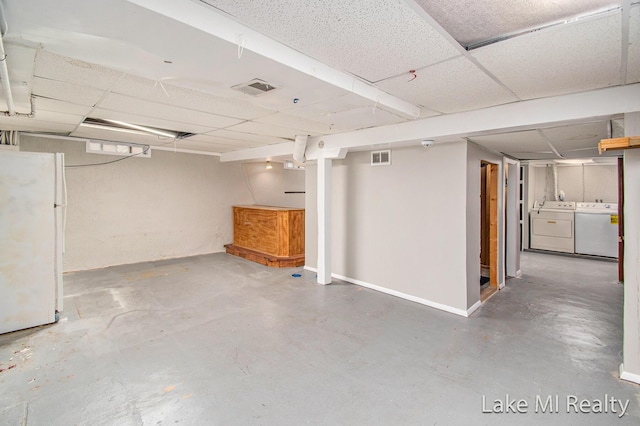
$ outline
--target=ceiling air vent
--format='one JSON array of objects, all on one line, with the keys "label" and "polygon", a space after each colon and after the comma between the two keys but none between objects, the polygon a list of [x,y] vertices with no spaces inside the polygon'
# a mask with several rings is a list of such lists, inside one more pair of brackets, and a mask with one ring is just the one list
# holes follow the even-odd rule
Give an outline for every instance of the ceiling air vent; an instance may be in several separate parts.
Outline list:
[{"label": "ceiling air vent", "polygon": [[256,78],[246,83],[243,83],[232,87],[232,89],[236,90],[248,95],[255,96],[259,96],[267,93],[272,91],[276,89],[276,87],[262,80]]},{"label": "ceiling air vent", "polygon": [[371,166],[389,165],[391,164],[391,150],[384,150],[380,151],[371,151]]}]

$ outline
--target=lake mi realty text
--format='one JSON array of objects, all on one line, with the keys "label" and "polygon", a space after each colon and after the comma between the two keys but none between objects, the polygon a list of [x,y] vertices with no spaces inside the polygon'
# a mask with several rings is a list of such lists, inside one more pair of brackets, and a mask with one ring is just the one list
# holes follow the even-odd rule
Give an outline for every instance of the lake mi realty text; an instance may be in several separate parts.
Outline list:
[{"label": "lake mi realty text", "polygon": [[484,394],[482,397],[482,413],[495,414],[518,413],[522,414],[531,412],[538,413],[559,413],[563,412],[568,413],[584,414],[593,413],[611,413],[615,414],[620,418],[625,414],[629,405],[629,400],[622,400],[610,395],[606,394],[601,398],[583,398],[573,395],[559,396],[561,395],[536,395],[532,401],[522,398],[517,399],[507,394],[502,398],[490,400]]}]

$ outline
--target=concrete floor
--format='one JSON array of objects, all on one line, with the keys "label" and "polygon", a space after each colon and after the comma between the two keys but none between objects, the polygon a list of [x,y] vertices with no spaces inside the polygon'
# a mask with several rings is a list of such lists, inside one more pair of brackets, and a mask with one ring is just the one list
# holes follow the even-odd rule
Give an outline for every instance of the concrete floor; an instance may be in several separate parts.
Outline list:
[{"label": "concrete floor", "polygon": [[[333,424],[595,424],[640,424],[640,386],[617,380],[622,334],[622,286],[616,280],[616,263],[524,252],[521,278],[508,280],[506,288],[486,302],[471,318],[464,318],[353,285],[338,282],[326,287],[313,284],[313,274],[304,273],[302,279],[290,276],[301,269],[270,269],[224,254],[114,267],[66,275],[65,310],[58,324],[0,335],[0,425],[262,424],[268,425]],[[607,396],[629,402],[626,415],[618,420],[617,413],[589,414],[566,413],[567,397],[600,401]],[[482,396],[489,410],[508,397],[528,402],[527,414],[483,414]],[[536,396],[559,396],[559,413],[535,413]]]}]

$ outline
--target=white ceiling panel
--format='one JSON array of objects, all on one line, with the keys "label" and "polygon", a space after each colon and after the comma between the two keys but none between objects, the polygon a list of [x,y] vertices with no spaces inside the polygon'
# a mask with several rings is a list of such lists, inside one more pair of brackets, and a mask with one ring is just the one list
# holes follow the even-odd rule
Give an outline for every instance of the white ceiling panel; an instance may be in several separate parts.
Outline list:
[{"label": "white ceiling panel", "polygon": [[247,100],[241,99],[239,95],[224,98],[173,85],[171,79],[151,80],[145,78],[128,75],[116,83],[111,92],[147,100],[220,115],[242,119],[252,119],[273,113],[270,110],[253,105]]},{"label": "white ceiling panel", "polygon": [[470,138],[471,141],[495,151],[504,153],[521,152],[526,152],[530,153],[551,151],[550,147],[544,139],[540,136],[536,130],[525,131],[499,134],[482,136],[478,136]]},{"label": "white ceiling panel", "polygon": [[245,140],[231,139],[208,134],[201,134],[199,135],[195,135],[190,137],[185,140],[202,143],[206,143],[220,145],[230,146],[236,149],[246,148],[260,146],[266,144],[263,142],[249,141]]},{"label": "white ceiling panel", "polygon": [[276,113],[274,114],[256,119],[255,122],[278,126],[287,128],[300,129],[311,133],[312,132],[318,134],[327,134],[332,132],[332,128],[331,123],[328,123],[324,120],[312,120],[284,113]]},{"label": "white ceiling panel", "polygon": [[75,126],[79,124],[83,120],[84,116],[80,115],[69,114],[53,111],[49,111],[41,109],[36,109],[36,118],[39,120],[55,123],[60,123],[67,124]]},{"label": "white ceiling panel", "polygon": [[[30,83],[32,79],[36,49],[13,42],[8,42],[4,44],[6,55],[10,60],[6,62],[13,100],[15,105],[16,111],[20,113],[29,113],[31,109],[30,102],[31,88]],[[3,104],[5,104],[4,99],[4,91],[2,91]]]},{"label": "white ceiling panel", "polygon": [[41,111],[49,111],[67,114],[85,116],[94,108],[90,106],[77,104],[46,98],[38,97],[35,101],[36,115]]},{"label": "white ceiling panel", "polygon": [[331,122],[332,133],[355,130],[389,124],[395,124],[407,121],[406,119],[379,108],[375,108],[372,106],[367,106],[329,114],[327,119]]},{"label": "white ceiling panel", "polygon": [[96,104],[100,98],[104,95],[104,91],[87,87],[80,86],[69,83],[46,79],[42,78],[34,77],[33,82],[32,92],[34,96],[53,99],[86,106],[92,106]]},{"label": "white ceiling panel", "polygon": [[474,50],[470,53],[485,67],[521,98],[529,99],[564,94],[616,85],[620,84],[621,49],[620,12],[615,12],[604,16],[561,25],[510,39]]},{"label": "white ceiling panel", "polygon": [[98,106],[103,109],[116,111],[143,116],[154,117],[158,119],[198,125],[211,129],[227,127],[241,122],[242,120],[217,115],[155,102],[148,101],[118,94],[111,93],[102,100]]},{"label": "white ceiling panel", "polygon": [[[309,119],[322,123],[330,128],[330,133],[354,130],[371,127],[377,125],[394,124],[406,121],[408,120],[396,115],[382,108],[369,100],[354,94],[348,94],[341,97],[333,99],[315,104],[287,110],[286,113],[291,115]],[[441,113],[424,108],[422,108],[422,118],[438,115]]]},{"label": "white ceiling panel", "polygon": [[411,80],[405,75],[384,81],[377,84],[378,87],[394,95],[434,110],[446,113],[458,112],[491,106],[516,101],[515,97],[495,82],[465,57],[460,57],[416,71],[416,78]]},{"label": "white ceiling panel", "polygon": [[627,84],[640,82],[640,4],[636,4],[630,9],[629,30],[628,61],[627,74]]},{"label": "white ceiling panel", "polygon": [[133,124],[158,128],[173,131],[195,133],[204,133],[212,130],[212,128],[198,125],[161,119],[140,115],[133,114],[97,108],[91,112],[90,117],[95,118],[121,121]]},{"label": "white ceiling panel", "polygon": [[276,2],[268,0],[204,0],[209,4],[228,13],[250,27],[310,56],[339,69],[345,70],[372,82],[387,78],[435,63],[454,56],[459,52],[447,40],[424,20],[405,1],[362,0],[358,1],[331,0],[319,2],[308,2],[296,0],[283,0]]},{"label": "white ceiling panel", "polygon": [[182,149],[214,153],[221,153],[234,151],[243,148],[226,145],[211,143],[204,143],[193,141],[191,141],[188,139],[178,141],[175,148]]},{"label": "white ceiling panel", "polygon": [[121,77],[122,73],[112,69],[71,58],[54,54],[40,49],[36,55],[34,75],[40,77],[74,84],[99,89],[108,89]]},{"label": "white ceiling panel", "polygon": [[3,130],[16,130],[40,132],[69,133],[76,126],[73,124],[69,124],[51,121],[47,121],[36,118],[16,117],[11,117],[0,115],[0,125]]},{"label": "white ceiling panel", "polygon": [[301,134],[308,134],[312,136],[318,135],[318,133],[309,132],[304,129],[296,129],[255,122],[245,122],[228,128],[226,129],[239,132],[250,133],[257,135],[265,135],[292,140],[294,140],[296,135]]},{"label": "white ceiling panel", "polygon": [[211,131],[202,136],[212,135],[211,136],[241,141],[248,143],[255,143],[258,145],[264,145],[290,142],[290,140],[268,135],[263,135],[245,132],[237,131],[226,129]]},{"label": "white ceiling panel", "polygon": [[543,1],[535,0],[511,0],[507,1],[483,0],[416,0],[417,3],[463,46],[471,46],[481,42],[486,41],[568,20],[594,13],[605,11],[620,6],[620,0]]},{"label": "white ceiling panel", "polygon": [[607,121],[599,121],[599,122],[543,129],[542,131],[549,140],[558,151],[563,154],[570,151],[574,150],[591,148],[597,150],[597,146],[601,139],[608,138],[608,130]]},{"label": "white ceiling panel", "polygon": [[152,135],[127,133],[103,129],[79,127],[71,133],[71,136],[91,139],[133,143],[142,144],[166,146],[173,147],[175,142],[172,138],[168,138]]}]

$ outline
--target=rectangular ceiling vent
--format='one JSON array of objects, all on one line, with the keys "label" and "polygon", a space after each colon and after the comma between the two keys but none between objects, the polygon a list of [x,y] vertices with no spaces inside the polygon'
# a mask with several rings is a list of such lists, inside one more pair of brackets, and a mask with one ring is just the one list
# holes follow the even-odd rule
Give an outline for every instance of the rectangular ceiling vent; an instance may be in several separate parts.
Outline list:
[{"label": "rectangular ceiling vent", "polygon": [[371,166],[391,165],[391,150],[383,150],[379,151],[371,151]]},{"label": "rectangular ceiling vent", "polygon": [[256,78],[248,82],[232,86],[232,89],[236,90],[248,95],[253,96],[258,96],[263,95],[277,89],[276,87],[262,80]]}]

